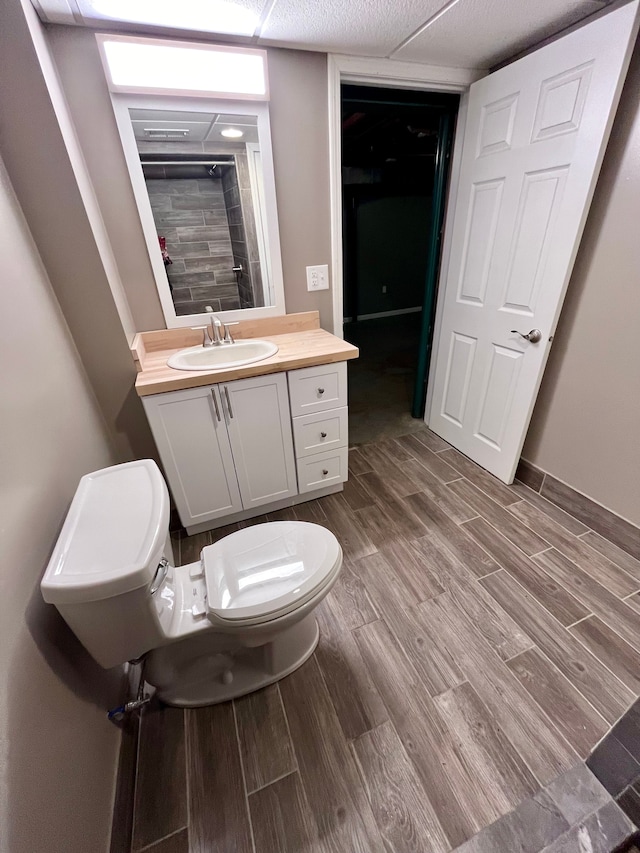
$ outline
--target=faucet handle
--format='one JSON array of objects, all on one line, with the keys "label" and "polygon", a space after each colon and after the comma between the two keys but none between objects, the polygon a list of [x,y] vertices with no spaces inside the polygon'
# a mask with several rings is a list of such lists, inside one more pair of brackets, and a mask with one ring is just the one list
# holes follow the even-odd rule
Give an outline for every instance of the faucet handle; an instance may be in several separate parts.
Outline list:
[{"label": "faucet handle", "polygon": [[213,342],[209,331],[209,327],[205,326],[202,330],[203,330],[203,341],[202,343],[203,347],[208,347],[212,346]]},{"label": "faucet handle", "polygon": [[226,343],[232,343],[231,344],[235,342],[229,328],[231,326],[239,325],[239,321],[231,321],[233,322],[228,322],[224,324],[225,328],[225,332],[224,341]]},{"label": "faucet handle", "polygon": [[229,327],[232,324],[225,324],[225,331],[224,342],[228,344],[232,344],[235,342],[230,330]]}]

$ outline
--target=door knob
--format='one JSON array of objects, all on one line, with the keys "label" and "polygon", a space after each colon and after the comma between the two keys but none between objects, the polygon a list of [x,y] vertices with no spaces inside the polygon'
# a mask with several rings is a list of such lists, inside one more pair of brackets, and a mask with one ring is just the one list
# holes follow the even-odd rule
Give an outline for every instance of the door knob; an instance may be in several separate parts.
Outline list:
[{"label": "door knob", "polygon": [[533,329],[528,333],[522,333],[517,330],[511,330],[511,333],[519,334],[523,338],[527,340],[532,343],[536,343],[540,341],[542,337],[542,332],[538,329]]}]

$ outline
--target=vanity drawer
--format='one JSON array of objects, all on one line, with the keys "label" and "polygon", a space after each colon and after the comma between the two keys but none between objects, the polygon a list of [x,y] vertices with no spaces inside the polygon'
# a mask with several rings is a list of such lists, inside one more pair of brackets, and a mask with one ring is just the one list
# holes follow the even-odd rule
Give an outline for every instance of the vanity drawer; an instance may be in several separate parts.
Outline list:
[{"label": "vanity drawer", "polygon": [[337,364],[324,365],[296,370],[288,371],[291,412],[293,417],[346,406],[347,402],[347,366],[345,361]]},{"label": "vanity drawer", "polygon": [[298,458],[347,446],[348,428],[348,411],[347,406],[322,412],[295,417],[292,422],[296,455]]},{"label": "vanity drawer", "polygon": [[299,494],[317,490],[329,486],[337,485],[347,480],[348,472],[348,450],[346,446],[332,451],[327,451],[298,459],[297,464]]}]

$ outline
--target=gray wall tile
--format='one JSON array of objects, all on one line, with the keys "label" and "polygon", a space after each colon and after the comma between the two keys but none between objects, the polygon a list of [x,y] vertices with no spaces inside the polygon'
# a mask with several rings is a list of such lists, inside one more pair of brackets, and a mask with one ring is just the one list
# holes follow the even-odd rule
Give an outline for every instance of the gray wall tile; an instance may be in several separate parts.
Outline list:
[{"label": "gray wall tile", "polygon": [[167,242],[167,249],[171,257],[181,258],[190,257],[200,257],[209,255],[209,247],[207,242],[175,243],[171,243]]},{"label": "gray wall tile", "polygon": [[207,272],[212,271],[219,272],[230,277],[222,283],[232,283],[235,279],[235,274],[231,271],[233,264],[233,257],[229,252],[229,255],[217,256],[212,256],[201,258],[191,258],[185,259],[186,272]]},{"label": "gray wall tile", "polygon": [[221,285],[215,284],[208,286],[199,286],[191,288],[192,298],[196,301],[200,301],[204,299],[214,298],[225,299],[238,299],[238,288],[234,285]]},{"label": "gray wall tile", "polygon": [[147,180],[147,190],[150,196],[160,193],[170,195],[177,194],[194,193],[198,192],[198,181],[194,179],[166,179],[151,179]]},{"label": "gray wall tile", "polygon": [[630,784],[640,777],[640,765],[617,739],[609,734],[596,748],[587,761],[588,767],[612,796],[616,796],[620,793]]},{"label": "gray wall tile", "polygon": [[171,197],[172,207],[175,210],[210,210],[211,206],[208,195],[194,194],[185,194]]},{"label": "gray wall tile", "polygon": [[203,226],[179,227],[176,229],[179,242],[206,241],[227,245],[230,251],[231,246],[228,227]]},{"label": "gray wall tile", "polygon": [[154,212],[154,218],[157,229],[161,230],[167,226],[195,226],[213,223],[206,222],[206,212],[200,211],[179,211],[173,210],[171,211]]},{"label": "gray wall tile", "polygon": [[609,802],[611,798],[609,794],[597,779],[584,764],[580,763],[560,776],[545,789],[569,825],[577,823]]},{"label": "gray wall tile", "polygon": [[609,853],[627,837],[634,829],[633,825],[615,802],[610,802],[589,817],[581,824],[573,828],[543,849],[542,853],[592,853]]},{"label": "gray wall tile", "polygon": [[544,791],[526,800],[513,811],[483,830],[467,842],[456,849],[456,853],[506,853],[538,853],[542,847],[551,843],[559,836],[568,830],[569,825],[556,806]]}]

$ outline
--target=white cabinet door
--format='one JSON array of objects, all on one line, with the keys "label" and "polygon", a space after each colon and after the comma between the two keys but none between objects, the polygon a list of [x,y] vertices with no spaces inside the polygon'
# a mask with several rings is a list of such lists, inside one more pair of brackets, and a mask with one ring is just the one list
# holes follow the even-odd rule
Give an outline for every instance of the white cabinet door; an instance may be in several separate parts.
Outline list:
[{"label": "white cabinet door", "polygon": [[297,495],[297,486],[286,375],[282,373],[235,381],[218,386],[228,427],[235,466],[244,508],[248,509]]},{"label": "white cabinet door", "polygon": [[182,523],[186,527],[241,511],[243,509],[218,387],[207,386],[198,388],[155,395],[142,398],[144,406]]},{"label": "white cabinet door", "polygon": [[638,1],[620,7],[475,83],[471,88],[453,224],[450,267],[439,297],[442,319],[436,356],[431,368],[433,395],[428,423],[435,432],[506,483],[512,481],[547,358],[636,35]]}]

